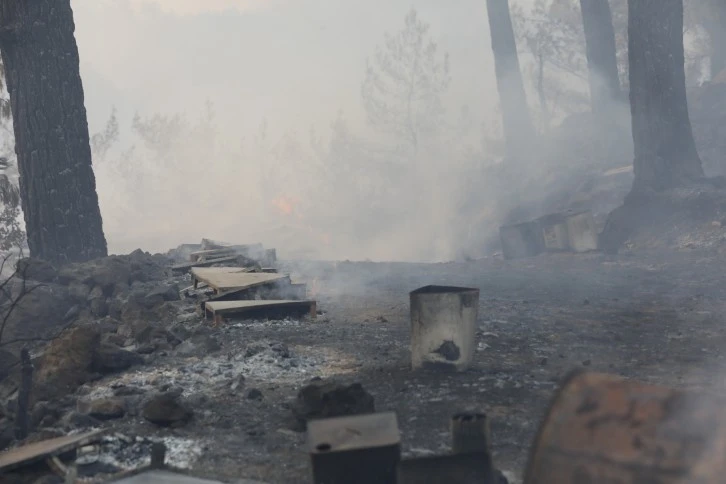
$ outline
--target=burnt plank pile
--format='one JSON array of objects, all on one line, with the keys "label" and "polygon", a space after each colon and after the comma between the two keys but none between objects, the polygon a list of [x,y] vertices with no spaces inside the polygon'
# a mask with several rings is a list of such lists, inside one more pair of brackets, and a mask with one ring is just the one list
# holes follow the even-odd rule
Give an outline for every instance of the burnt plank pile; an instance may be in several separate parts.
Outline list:
[{"label": "burnt plank pile", "polygon": [[185,297],[201,298],[200,305],[207,319],[211,319],[215,325],[221,324],[227,318],[250,319],[280,319],[286,317],[317,317],[317,302],[307,298],[307,286],[303,283],[294,283],[289,274],[280,274],[275,267],[277,260],[275,249],[265,249],[262,244],[235,245],[220,243],[203,238],[201,244],[185,244],[175,249],[174,256],[178,259],[187,259],[173,266],[173,271],[178,274],[190,274],[193,285],[185,291]]}]

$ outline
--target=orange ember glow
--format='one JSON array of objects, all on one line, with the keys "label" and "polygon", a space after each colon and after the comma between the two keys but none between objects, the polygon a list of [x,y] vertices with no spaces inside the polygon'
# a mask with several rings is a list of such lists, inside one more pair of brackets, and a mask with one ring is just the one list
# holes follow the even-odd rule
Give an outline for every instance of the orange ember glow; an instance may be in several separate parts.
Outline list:
[{"label": "orange ember glow", "polygon": [[294,211],[294,207],[295,203],[290,197],[282,196],[272,200],[272,205],[276,207],[282,213],[286,215],[291,215]]}]

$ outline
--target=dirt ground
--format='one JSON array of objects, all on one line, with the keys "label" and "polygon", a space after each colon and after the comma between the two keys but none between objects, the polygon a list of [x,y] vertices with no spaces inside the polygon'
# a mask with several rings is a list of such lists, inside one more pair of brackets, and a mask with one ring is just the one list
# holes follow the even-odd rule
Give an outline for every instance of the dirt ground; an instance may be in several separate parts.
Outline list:
[{"label": "dirt ground", "polygon": [[[308,281],[323,313],[314,321],[231,322],[216,331],[228,360],[243,348],[257,342],[285,343],[294,357],[285,366],[273,359],[247,364],[243,392],[228,391],[216,378],[225,368],[215,370],[212,359],[170,356],[156,365],[154,372],[182,384],[197,400],[195,419],[179,429],[157,430],[139,418],[108,425],[128,435],[162,436],[181,444],[171,451],[172,462],[189,468],[193,474],[232,482],[244,478],[271,483],[301,483],[311,478],[303,433],[292,432],[289,405],[301,386],[316,377],[361,383],[374,396],[377,411],[394,410],[398,416],[405,456],[425,455],[447,451],[449,416],[458,409],[483,408],[492,418],[493,445],[497,465],[516,480],[522,475],[531,442],[559,381],[573,368],[583,367],[667,385],[722,390],[724,385],[723,349],[725,345],[723,263],[714,253],[694,252],[629,254],[543,255],[529,260],[505,261],[495,258],[465,263],[421,264],[348,262],[288,264],[287,269]],[[473,286],[481,289],[475,365],[462,374],[413,373],[409,368],[409,291],[430,283]],[[131,373],[94,384],[96,392],[125,380],[150,378]],[[199,374],[198,380],[176,380],[172,373]],[[262,398],[248,398],[251,387],[261,391]]]}]

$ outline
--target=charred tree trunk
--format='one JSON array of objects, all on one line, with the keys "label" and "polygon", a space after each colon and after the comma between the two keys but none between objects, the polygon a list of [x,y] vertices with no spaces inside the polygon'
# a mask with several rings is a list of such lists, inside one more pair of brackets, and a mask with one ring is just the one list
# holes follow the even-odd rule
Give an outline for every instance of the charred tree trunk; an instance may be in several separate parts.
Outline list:
[{"label": "charred tree trunk", "polygon": [[29,247],[32,256],[57,263],[89,260],[107,255],[107,250],[93,172],[83,89],[79,69],[79,56],[74,34],[75,27],[70,0],[0,0],[0,47],[11,105],[20,177],[20,190]]},{"label": "charred tree trunk", "polygon": [[615,36],[609,0],[580,0],[586,44],[586,55],[588,63],[591,104],[593,113],[601,113],[607,110],[613,103],[622,101],[618,69],[617,64]]},{"label": "charred tree trunk", "polygon": [[660,191],[681,185],[704,176],[703,170],[694,139],[687,106],[685,76],[683,34],[683,0],[630,0],[628,4],[628,14],[630,98],[634,147],[634,192],[644,189]]},{"label": "charred tree trunk", "polygon": [[500,99],[503,121],[503,128],[506,144],[507,154],[516,159],[526,156],[525,150],[535,138],[535,131],[531,118],[525,94],[509,7],[508,0],[487,0],[487,7],[491,37],[491,42],[495,63],[495,71]]},{"label": "charred tree trunk", "polygon": [[599,240],[600,249],[613,254],[632,236],[646,227],[672,226],[671,216],[677,211],[687,210],[689,219],[697,214],[687,205],[691,203],[673,188],[699,184],[706,186],[702,167],[693,136],[687,106],[685,76],[683,34],[683,0],[628,0],[629,67],[630,99],[634,148],[634,180],[632,188],[623,205],[610,214]]}]

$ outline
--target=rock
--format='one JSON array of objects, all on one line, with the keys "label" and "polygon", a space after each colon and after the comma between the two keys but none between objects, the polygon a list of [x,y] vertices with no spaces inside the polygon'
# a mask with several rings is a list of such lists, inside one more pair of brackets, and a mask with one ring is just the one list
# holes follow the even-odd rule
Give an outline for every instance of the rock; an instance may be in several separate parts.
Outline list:
[{"label": "rock", "polygon": [[235,391],[239,388],[243,388],[245,384],[246,379],[244,375],[240,373],[233,381],[230,386],[231,390]]},{"label": "rock", "polygon": [[308,420],[313,419],[352,415],[375,413],[374,397],[364,389],[360,383],[354,383],[346,386],[332,382],[316,382],[303,387],[299,392],[296,400],[292,405],[291,409],[298,423],[298,428],[304,430]]},{"label": "rock", "polygon": [[288,346],[283,343],[272,343],[269,345],[271,350],[279,356],[283,358],[290,358],[290,352]]},{"label": "rock", "polygon": [[91,289],[88,285],[78,282],[73,282],[68,285],[68,293],[71,298],[78,302],[85,302],[88,300],[91,293]]},{"label": "rock", "polygon": [[114,333],[104,333],[101,339],[102,345],[109,345],[121,347],[121,346],[125,346],[126,338],[122,335]]},{"label": "rock", "polygon": [[192,415],[192,411],[187,408],[179,401],[179,397],[177,392],[170,392],[156,395],[146,402],[142,411],[142,415],[147,421],[163,427],[173,426],[185,423],[191,419]]},{"label": "rock", "polygon": [[90,292],[87,298],[89,301],[95,299],[105,298],[105,294],[102,286],[101,286],[96,285]]},{"label": "rock", "polygon": [[114,390],[114,395],[119,396],[126,396],[143,395],[146,391],[141,388],[133,386],[120,386]]},{"label": "rock", "polygon": [[149,292],[146,297],[149,298],[161,297],[162,301],[178,301],[181,299],[179,294],[180,290],[178,285],[174,284],[171,285],[157,288]]},{"label": "rock", "polygon": [[102,423],[97,419],[87,414],[76,411],[73,411],[63,417],[62,421],[65,428],[73,429],[78,428],[86,428],[97,427]]},{"label": "rock", "polygon": [[87,413],[90,416],[99,420],[109,420],[123,417],[126,413],[126,406],[124,400],[120,398],[102,398],[104,399],[93,400],[90,404]]},{"label": "rock", "polygon": [[55,328],[62,326],[65,321],[64,317],[75,303],[69,298],[67,288],[56,284],[46,283],[38,286],[29,281],[14,280],[9,282],[7,288],[14,299],[19,297],[25,291],[7,322],[3,336],[7,338],[19,337],[48,336],[54,332]]},{"label": "rock", "polygon": [[110,345],[103,345],[94,356],[92,367],[94,371],[104,374],[117,372],[125,370],[133,366],[144,362],[143,358],[136,353],[129,351]]},{"label": "rock", "polygon": [[38,259],[25,258],[18,260],[16,267],[18,276],[27,280],[31,280],[42,283],[53,283],[58,276],[58,270],[51,264],[45,261]]},{"label": "rock", "polygon": [[249,358],[266,351],[270,346],[264,343],[256,342],[251,344],[246,347],[244,357]]},{"label": "rock", "polygon": [[111,294],[111,297],[118,299],[118,298],[122,298],[128,295],[129,291],[129,287],[128,284],[123,283],[119,283],[115,285]]},{"label": "rock", "polygon": [[40,392],[39,398],[46,396],[50,399],[72,392],[91,378],[93,364],[100,346],[100,333],[97,328],[86,325],[70,329],[49,344],[40,362],[40,367],[36,374],[36,382]]},{"label": "rock", "polygon": [[175,350],[176,354],[183,357],[202,356],[219,351],[221,348],[220,344],[212,336],[198,335],[178,345]]},{"label": "rock", "polygon": [[255,388],[251,388],[247,393],[247,398],[251,400],[262,400],[263,398],[263,394],[259,389]]},{"label": "rock", "polygon": [[117,319],[121,319],[124,305],[122,301],[118,299],[112,299],[109,304],[108,313],[112,318]]},{"label": "rock", "polygon": [[65,313],[66,314],[62,317],[64,322],[68,322],[72,321],[76,319],[80,316],[81,312],[81,307],[77,304],[73,306]]},{"label": "rock", "polygon": [[94,316],[98,318],[102,318],[108,315],[109,310],[109,306],[105,298],[103,296],[102,298],[91,299],[89,306],[91,312]]},{"label": "rock", "polygon": [[135,296],[131,294],[127,302],[122,305],[120,319],[125,322],[131,322],[139,320],[149,321],[155,319],[155,315],[152,311],[139,301],[139,295]]},{"label": "rock", "polygon": [[48,426],[58,421],[61,416],[61,413],[56,402],[40,401],[34,405],[30,413],[30,420],[31,428],[39,428]]}]

